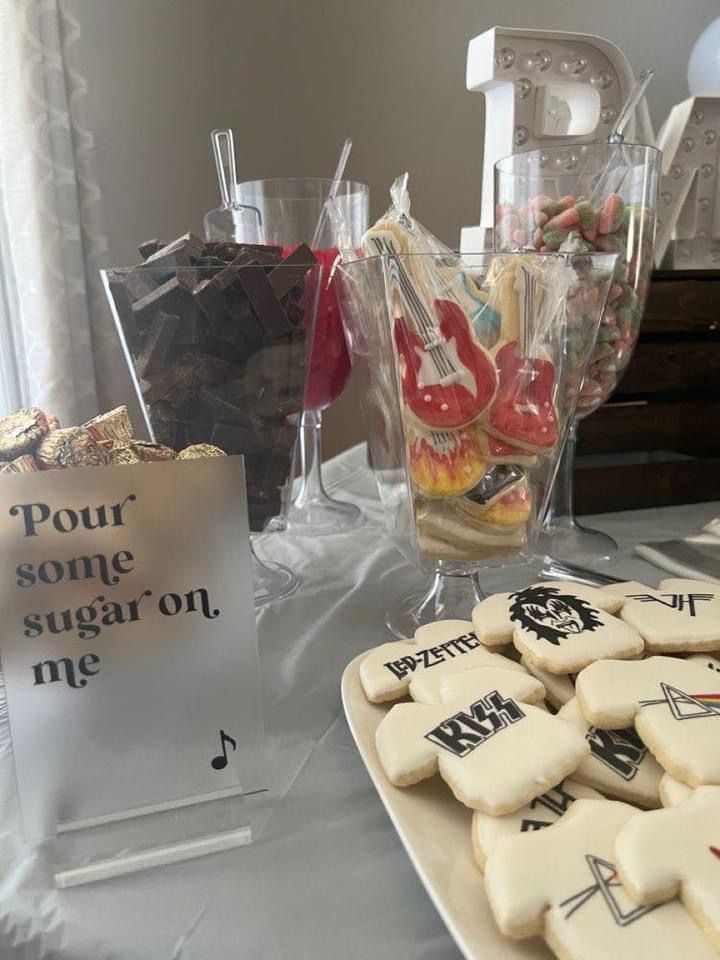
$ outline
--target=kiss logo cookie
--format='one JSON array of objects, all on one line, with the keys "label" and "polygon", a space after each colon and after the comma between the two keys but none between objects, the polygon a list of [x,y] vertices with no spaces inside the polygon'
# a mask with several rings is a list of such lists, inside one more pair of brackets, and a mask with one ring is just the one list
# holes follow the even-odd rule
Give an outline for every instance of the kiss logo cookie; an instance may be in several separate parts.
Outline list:
[{"label": "kiss logo cookie", "polygon": [[558,715],[573,724],[583,732],[590,746],[591,754],[579,766],[573,776],[577,780],[593,787],[612,798],[628,801],[645,808],[655,808],[660,805],[659,786],[663,771],[632,726],[621,730],[605,730],[591,725],[583,716],[576,699],[573,699],[560,710]]},{"label": "kiss logo cookie", "polygon": [[487,859],[501,838],[522,833],[536,831],[552,825],[567,811],[575,800],[583,798],[602,799],[601,795],[593,789],[572,779],[567,779],[546,793],[536,798],[516,812],[499,817],[492,816],[478,811],[473,812],[472,827],[472,837],[474,857],[480,869],[484,869]]},{"label": "kiss logo cookie", "polygon": [[693,787],[705,784],[720,784],[720,676],[698,663],[671,657],[653,657],[634,662],[600,661],[589,666],[576,678],[576,693],[582,713],[590,723],[605,729],[620,729],[634,723],[637,733],[665,770],[677,779]]},{"label": "kiss logo cookie", "polygon": [[622,888],[614,862],[614,846],[618,833],[638,812],[628,804],[606,800],[578,799],[557,823],[541,831],[504,838],[491,851],[485,870],[485,887],[496,922],[505,935],[520,939],[540,934],[558,957],[564,960],[691,960],[718,960],[715,952],[679,902],[671,902],[658,907],[638,906]]},{"label": "kiss logo cookie", "polygon": [[[476,633],[481,642],[487,646],[496,646],[505,645],[512,642],[516,621],[511,615],[517,594],[499,593],[488,597],[476,605],[472,615]],[[623,597],[595,588],[581,585],[550,581],[535,584],[520,592],[524,594],[528,591],[541,590],[555,591],[551,596],[579,598],[589,605],[612,614],[620,609],[624,601]]]},{"label": "kiss logo cookie", "polygon": [[628,591],[620,616],[623,620],[634,627],[644,638],[647,651],[665,653],[720,650],[720,584],[688,579],[664,579],[656,590]]},{"label": "kiss logo cookie", "polygon": [[418,628],[413,642],[396,641],[383,644],[371,650],[362,662],[360,668],[360,680],[368,700],[379,703],[398,699],[407,695],[410,682],[413,677],[430,670],[435,674],[444,674],[480,666],[494,666],[525,673],[523,666],[499,655],[490,653],[481,645],[474,632],[472,622],[463,620],[443,620]]},{"label": "kiss logo cookie", "polygon": [[[505,663],[517,668],[515,663],[503,657],[504,665],[485,666],[464,670],[451,674],[438,674],[431,671],[424,671],[412,679],[409,689],[410,695],[415,702],[430,704],[438,704],[444,702],[449,698],[472,698],[479,684],[489,687],[502,686],[507,680]],[[539,704],[545,699],[545,689],[542,683],[528,673],[520,674],[516,671],[512,680],[515,699],[527,704]]]},{"label": "kiss logo cookie", "polygon": [[660,800],[663,807],[671,807],[683,802],[688,799],[694,792],[694,788],[690,787],[665,772],[660,780],[659,789]]},{"label": "kiss logo cookie", "polygon": [[[537,584],[509,595],[507,614],[513,625],[512,639],[516,649],[530,662],[549,673],[564,674],[575,673],[596,660],[612,657],[630,658],[639,656],[643,650],[643,640],[633,628],[588,602],[584,597],[591,588],[572,589],[546,584]],[[488,645],[483,626],[483,601],[474,608],[473,619],[479,638]],[[502,606],[496,602],[494,609],[489,607],[497,617]],[[608,602],[616,604],[619,597],[608,594]],[[491,636],[505,636],[494,629]]]},{"label": "kiss logo cookie", "polygon": [[557,710],[574,698],[575,694],[574,681],[571,675],[552,674],[539,668],[526,658],[521,658],[521,662],[530,674],[542,683],[546,691],[546,701]]},{"label": "kiss logo cookie", "polygon": [[478,680],[470,693],[465,687],[462,673],[447,677],[443,688],[444,702],[440,704],[404,703],[395,705],[381,721],[376,732],[376,746],[380,762],[387,777],[395,786],[406,787],[433,776],[438,771],[459,801],[469,807],[494,815],[510,814],[564,780],[590,751],[584,737],[570,724],[522,701],[523,691],[527,690],[527,674],[505,670],[497,683]]},{"label": "kiss logo cookie", "polygon": [[720,787],[699,787],[689,799],[674,807],[634,817],[621,830],[615,842],[616,862],[623,885],[638,903],[647,906],[667,902],[677,895],[716,950],[720,951]]}]

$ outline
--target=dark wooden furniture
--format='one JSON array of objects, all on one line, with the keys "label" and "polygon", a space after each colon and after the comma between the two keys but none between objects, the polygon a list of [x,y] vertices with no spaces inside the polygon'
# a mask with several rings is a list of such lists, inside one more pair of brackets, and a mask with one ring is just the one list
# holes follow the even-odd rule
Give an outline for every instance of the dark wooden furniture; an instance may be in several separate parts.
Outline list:
[{"label": "dark wooden furniture", "polygon": [[575,476],[576,512],[593,513],[720,499],[720,271],[657,271],[653,277],[639,339],[629,367],[610,401],[580,424],[578,454],[627,455],[614,465],[577,466]]}]

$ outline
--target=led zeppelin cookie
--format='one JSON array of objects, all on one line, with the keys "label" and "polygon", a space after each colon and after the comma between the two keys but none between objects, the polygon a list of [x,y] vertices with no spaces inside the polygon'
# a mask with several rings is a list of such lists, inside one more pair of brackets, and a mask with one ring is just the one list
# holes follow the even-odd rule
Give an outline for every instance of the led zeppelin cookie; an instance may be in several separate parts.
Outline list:
[{"label": "led zeppelin cookie", "polygon": [[694,652],[720,650],[720,584],[688,579],[664,579],[656,590],[628,591],[620,616],[623,620],[634,627],[644,637],[647,650],[656,653]]},{"label": "led zeppelin cookie", "polygon": [[505,670],[502,682],[492,684],[479,682],[471,694],[456,695],[452,683],[463,684],[462,673],[447,677],[443,692],[448,698],[441,704],[403,703],[394,705],[380,723],[376,732],[376,746],[380,762],[387,777],[394,786],[408,787],[432,776],[438,771],[459,801],[469,807],[494,815],[510,814],[568,777],[589,751],[585,738],[570,724],[519,699],[527,688],[526,674]]},{"label": "led zeppelin cookie", "polygon": [[[546,584],[537,584],[509,595],[507,614],[513,625],[512,640],[517,650],[530,662],[551,673],[562,674],[575,673],[596,660],[612,657],[629,658],[640,656],[644,647],[643,640],[637,631],[617,618],[594,606],[577,591]],[[482,601],[474,608],[473,615],[476,633],[483,642],[488,644],[487,633],[483,633],[483,604],[488,601]],[[495,628],[490,635],[495,637],[507,635]],[[501,605],[497,602],[491,611],[496,617]],[[617,603],[618,597],[608,594],[612,603]],[[584,592],[593,588],[582,588]]]},{"label": "led zeppelin cookie", "polygon": [[490,653],[480,643],[475,635],[471,621],[460,620],[444,620],[422,626],[416,631],[414,642],[392,642],[381,645],[371,650],[362,662],[360,668],[360,680],[367,698],[372,702],[378,703],[398,699],[407,695],[411,679],[426,671],[436,674],[443,674],[480,666],[496,666],[524,673],[524,669],[518,664],[499,655]]},{"label": "led zeppelin cookie", "polygon": [[[471,699],[479,684],[491,687],[502,685],[506,680],[506,664],[518,665],[506,658],[494,655],[505,662],[501,665],[482,666],[449,674],[440,674],[427,670],[413,677],[410,683],[409,692],[415,702],[430,704],[438,704],[446,701],[449,697]],[[542,683],[528,673],[521,674],[516,671],[513,680],[515,698],[526,704],[539,704],[545,699],[545,689]]]},{"label": "led zeppelin cookie", "polygon": [[560,710],[558,715],[572,723],[585,734],[591,750],[590,756],[583,760],[573,775],[576,780],[595,788],[611,798],[627,801],[646,808],[655,808],[660,805],[659,786],[663,771],[632,726],[621,730],[606,730],[591,725],[583,716],[576,699],[574,698]]},{"label": "led zeppelin cookie", "polygon": [[[510,616],[516,594],[506,593],[498,593],[488,597],[476,605],[472,615],[476,633],[481,642],[487,646],[505,645],[512,642],[514,629],[516,621]],[[527,590],[545,590],[556,591],[552,596],[579,598],[591,606],[612,614],[619,610],[625,600],[621,597],[596,588],[562,582],[551,581],[531,585]]]},{"label": "led zeppelin cookie", "polygon": [[705,786],[697,789],[689,799],[672,808],[637,816],[629,820],[621,830],[615,842],[616,861],[621,881],[637,903],[647,906],[666,902],[677,896],[716,950],[720,952],[720,787]]},{"label": "led zeppelin cookie", "polygon": [[564,960],[701,960],[717,960],[715,952],[679,902],[671,902],[658,907],[638,906],[624,890],[618,878],[614,860],[614,844],[619,831],[638,813],[631,805],[609,800],[578,799],[557,823],[541,831],[504,838],[491,852],[485,868],[485,887],[496,922],[504,934],[517,939],[541,935],[556,955]]},{"label": "led zeppelin cookie", "polygon": [[677,658],[656,656],[637,662],[601,661],[588,666],[576,679],[576,693],[582,713],[592,724],[605,729],[620,729],[634,723],[636,731],[664,769],[677,779],[693,787],[705,784],[720,784],[720,675],[697,663]]},{"label": "led zeppelin cookie", "polygon": [[663,807],[671,807],[683,802],[688,799],[693,793],[695,788],[689,786],[676,779],[667,773],[663,773],[659,785],[659,794],[661,803]]},{"label": "led zeppelin cookie", "polygon": [[569,778],[513,813],[498,817],[475,811],[472,820],[472,837],[474,857],[480,869],[484,869],[487,859],[501,838],[522,833],[536,831],[552,825],[567,811],[575,800],[583,798],[602,799],[601,795],[594,789]]},{"label": "led zeppelin cookie", "polygon": [[575,697],[574,678],[570,675],[553,674],[539,668],[526,658],[521,658],[521,662],[528,672],[542,683],[546,691],[546,701],[557,710]]}]

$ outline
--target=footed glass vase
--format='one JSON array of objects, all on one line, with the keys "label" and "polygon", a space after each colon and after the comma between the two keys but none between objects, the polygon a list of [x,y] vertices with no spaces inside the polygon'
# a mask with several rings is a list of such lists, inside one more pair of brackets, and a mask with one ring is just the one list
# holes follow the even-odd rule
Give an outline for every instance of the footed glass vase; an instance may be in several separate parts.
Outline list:
[{"label": "footed glass vase", "polygon": [[410,639],[420,625],[444,618],[468,619],[475,603],[483,597],[483,580],[491,568],[531,558],[613,275],[617,256],[605,254],[579,257],[538,254],[405,254],[389,252],[341,265],[341,306],[354,356],[368,369],[368,385],[363,394],[363,408],[374,468],[389,533],[404,556],[428,577],[427,589],[399,598],[386,613],[385,622],[395,637]]}]

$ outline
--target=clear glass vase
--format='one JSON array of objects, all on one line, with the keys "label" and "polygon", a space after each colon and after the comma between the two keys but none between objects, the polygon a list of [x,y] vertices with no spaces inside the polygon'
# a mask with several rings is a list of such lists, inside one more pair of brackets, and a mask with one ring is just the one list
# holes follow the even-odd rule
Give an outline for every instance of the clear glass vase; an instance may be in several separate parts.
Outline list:
[{"label": "clear glass vase", "polygon": [[550,496],[558,462],[577,403],[580,389],[618,257],[606,254],[578,257],[537,254],[387,254],[343,264],[339,271],[341,304],[355,359],[368,369],[368,384],[362,399],[373,464],[390,536],[405,557],[430,578],[426,589],[399,599],[385,614],[388,627],[397,637],[412,638],[417,627],[440,618],[466,619],[483,594],[482,579],[490,568],[530,558]]},{"label": "clear glass vase", "polygon": [[151,440],[177,450],[191,444],[213,444],[227,453],[244,455],[256,605],[261,605],[291,595],[301,582],[296,574],[281,564],[263,561],[257,554],[255,540],[281,508],[290,479],[292,456],[305,394],[310,347],[313,340],[322,269],[309,252],[307,258],[284,262],[276,249],[253,247],[253,262],[241,265],[232,262],[242,254],[242,245],[229,242],[204,243],[193,237],[182,246],[183,266],[177,266],[178,251],[154,261],[151,256],[144,265],[103,271],[103,280]]},{"label": "clear glass vase", "polygon": [[[339,309],[332,270],[338,255],[337,221],[323,211],[333,181],[321,178],[280,178],[240,182],[235,186],[238,203],[257,209],[260,213],[264,242],[281,246],[287,251],[315,239],[315,256],[321,264],[323,272],[303,410],[299,422],[298,438],[293,470],[294,483],[281,513],[273,520],[272,530],[285,529],[303,534],[318,535],[347,531],[362,522],[361,512],[355,505],[330,497],[322,483],[322,414],[345,389],[351,370],[351,362]],[[347,234],[345,241],[357,248],[368,224],[369,191],[365,184],[344,180],[339,183],[334,203]]]},{"label": "clear glass vase", "polygon": [[557,559],[579,564],[603,564],[614,558],[618,546],[610,536],[577,523],[574,510],[573,490],[577,421],[594,411],[610,397],[629,362],[638,336],[652,270],[656,221],[657,193],[660,171],[660,152],[653,147],[604,141],[535,150],[501,159],[495,166],[495,249],[580,252],[613,251],[619,255],[617,271],[602,318],[598,336],[580,394],[576,417],[563,456],[547,515],[542,540],[542,551]]}]

